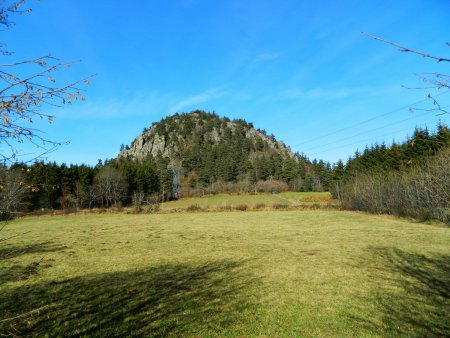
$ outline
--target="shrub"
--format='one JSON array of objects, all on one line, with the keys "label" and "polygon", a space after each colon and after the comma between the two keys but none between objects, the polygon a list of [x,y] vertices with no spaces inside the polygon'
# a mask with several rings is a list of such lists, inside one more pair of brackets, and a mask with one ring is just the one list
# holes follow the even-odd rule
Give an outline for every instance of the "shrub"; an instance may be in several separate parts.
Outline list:
[{"label": "shrub", "polygon": [[198,204],[191,204],[193,205],[189,205],[186,209],[187,211],[192,212],[198,211],[202,209],[201,208]]},{"label": "shrub", "polygon": [[160,209],[160,205],[159,203],[157,204],[150,204],[146,205],[142,208],[142,212],[147,213],[155,213],[159,211]]},{"label": "shrub", "polygon": [[286,182],[279,180],[268,180],[266,181],[258,181],[256,185],[256,189],[258,192],[273,193],[271,194],[279,193],[285,191],[287,191],[289,188]]},{"label": "shrub", "polygon": [[288,205],[284,204],[277,203],[273,204],[273,208],[277,210],[284,210],[288,209]]},{"label": "shrub", "polygon": [[240,205],[236,205],[235,208],[237,210],[242,211],[246,211],[248,209],[248,205],[246,204],[238,204]]},{"label": "shrub", "polygon": [[119,212],[123,211],[123,206],[122,202],[118,201],[119,202],[114,203],[113,207],[111,208],[115,211]]},{"label": "shrub", "polygon": [[254,210],[258,210],[266,208],[266,205],[263,203],[260,203],[256,204],[253,208]]},{"label": "shrub", "polygon": [[433,219],[449,223],[450,219],[448,214],[450,195],[450,150],[448,149],[435,156],[424,159],[421,165],[414,168],[405,169],[397,171],[359,173],[350,179],[337,183],[334,195],[338,197],[342,203],[342,207],[346,209],[360,210],[378,214],[384,213],[411,217],[424,220]]},{"label": "shrub", "polygon": [[7,221],[12,219],[13,217],[13,215],[8,211],[0,211],[0,221]]}]

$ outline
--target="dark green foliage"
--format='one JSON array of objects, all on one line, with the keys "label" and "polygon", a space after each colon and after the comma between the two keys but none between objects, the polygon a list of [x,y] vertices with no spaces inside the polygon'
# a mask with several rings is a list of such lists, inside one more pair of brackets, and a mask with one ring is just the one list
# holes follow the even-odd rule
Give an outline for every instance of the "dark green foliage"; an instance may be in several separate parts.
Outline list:
[{"label": "dark green foliage", "polygon": [[252,124],[242,119],[231,120],[225,117],[221,118],[217,114],[197,110],[190,113],[176,114],[153,124],[143,135],[145,142],[153,143],[155,139],[164,140],[164,147],[169,150],[155,162],[159,163],[164,159],[172,163],[179,163],[183,174],[181,180],[184,181],[182,195],[194,195],[199,192],[217,182],[232,182],[249,181],[253,183],[268,180],[281,180],[287,183],[291,189],[299,191],[325,191],[329,189],[332,178],[331,165],[322,161],[316,161],[312,163],[304,156],[292,153],[283,143],[277,141],[274,135],[267,136],[265,131],[255,130]]},{"label": "dark green foliage", "polygon": [[[195,111],[188,114],[176,114],[152,125],[151,128],[144,128],[143,143],[153,142],[155,137],[163,141],[165,149],[170,149],[170,154],[158,152],[157,156],[147,155],[136,160],[131,156],[120,156],[116,159],[99,160],[96,166],[72,165],[38,162],[30,165],[16,164],[3,170],[20,170],[25,176],[27,191],[20,205],[21,211],[87,208],[111,206],[120,203],[127,205],[133,204],[133,197],[139,196],[140,203],[155,199],[161,202],[182,196],[201,195],[208,191],[212,193],[243,193],[258,190],[269,192],[278,192],[290,189],[296,191],[325,191],[329,189],[332,179],[331,165],[322,161],[310,161],[303,155],[293,154],[285,145],[263,131],[256,131],[251,124],[242,119],[233,120],[203,111]],[[114,174],[115,180],[120,180],[120,197],[112,199],[105,197],[107,187],[101,184],[106,168],[113,168],[109,172]],[[130,147],[121,145],[122,154],[130,150]]]},{"label": "dark green foliage", "polygon": [[408,138],[406,142],[399,144],[393,142],[390,148],[384,144],[379,145],[377,144],[365,149],[362,154],[356,152],[354,157],[350,158],[347,163],[345,169],[346,177],[354,175],[362,171],[398,171],[413,167],[421,163],[424,158],[435,155],[441,149],[450,147],[450,131],[448,127],[442,124],[439,124],[435,133],[431,133],[426,129],[415,129],[412,137]]},{"label": "dark green foliage", "polygon": [[149,158],[144,161],[138,162],[126,159],[113,160],[105,161],[105,166],[101,161],[94,167],[83,165],[72,165],[38,162],[30,165],[18,164],[11,166],[8,170],[19,170],[24,174],[27,190],[20,207],[22,211],[63,209],[74,208],[89,208],[97,206],[105,206],[96,185],[95,178],[106,168],[110,167],[117,170],[124,179],[123,185],[126,190],[122,201],[127,204],[131,203],[134,192],[143,193],[147,196],[157,195],[159,199],[164,201],[172,198],[172,174],[168,167],[167,161],[161,160],[157,163],[153,158]]}]

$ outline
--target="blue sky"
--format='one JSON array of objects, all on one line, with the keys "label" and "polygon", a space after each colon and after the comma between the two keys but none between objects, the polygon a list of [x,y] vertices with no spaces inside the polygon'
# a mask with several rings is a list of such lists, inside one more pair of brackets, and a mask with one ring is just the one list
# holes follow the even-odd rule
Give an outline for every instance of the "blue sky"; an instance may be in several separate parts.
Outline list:
[{"label": "blue sky", "polygon": [[[340,158],[344,160],[367,144],[404,140],[416,126],[434,128],[438,120],[448,124],[450,115],[437,116],[435,112],[409,111],[409,107],[430,108],[431,102],[415,103],[425,99],[428,93],[437,94],[442,107],[450,105],[450,94],[444,91],[406,89],[423,85],[416,74],[438,72],[450,74],[450,65],[408,54],[362,35],[362,31],[429,53],[450,57],[450,48],[444,44],[450,40],[450,0],[374,1],[254,1],[174,0],[170,1],[64,0],[27,1],[33,10],[31,14],[12,18],[17,26],[1,32],[3,40],[14,54],[10,58],[16,60],[27,59],[49,53],[65,61],[81,59],[77,64],[56,74],[57,83],[73,81],[91,74],[97,74],[86,90],[86,102],[49,111],[58,117],[51,125],[37,122],[36,126],[50,139],[71,141],[49,156],[50,161],[95,164],[97,160],[116,157],[121,144],[129,144],[144,128],[170,114],[198,109],[213,111],[222,116],[242,118],[282,140],[295,151],[302,152],[310,157],[335,162]],[[20,149],[23,155],[38,152],[27,144],[21,144]]]}]

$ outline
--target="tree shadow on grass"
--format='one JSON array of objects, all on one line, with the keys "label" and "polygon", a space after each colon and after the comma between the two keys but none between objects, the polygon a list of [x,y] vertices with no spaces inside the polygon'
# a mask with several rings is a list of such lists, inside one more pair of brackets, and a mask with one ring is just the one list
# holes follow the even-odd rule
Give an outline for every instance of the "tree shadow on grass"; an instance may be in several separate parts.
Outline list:
[{"label": "tree shadow on grass", "polygon": [[45,241],[46,242],[35,243],[22,246],[17,246],[3,245],[0,249],[0,261],[15,258],[24,255],[28,254],[43,253],[60,251],[66,249],[67,247],[53,242]]},{"label": "tree shadow on grass", "polygon": [[[383,281],[375,296],[375,301],[382,317],[383,328],[389,335],[398,336],[449,337],[450,331],[450,255],[433,255],[432,257],[408,252],[393,248],[371,248],[370,252],[375,258],[377,262],[381,262],[383,267],[379,272],[382,279],[388,277]],[[371,320],[365,319],[369,325]]]},{"label": "tree shadow on grass", "polygon": [[[118,272],[80,277],[58,282],[22,286],[8,290],[0,296],[0,313],[4,313],[0,324],[0,333],[7,334],[41,336],[45,335],[54,336],[132,336],[203,335],[217,334],[228,329],[242,330],[248,324],[249,313],[256,308],[257,297],[254,293],[256,280],[246,274],[239,263],[228,261],[220,261],[198,266],[182,265],[167,265],[129,272]],[[18,317],[12,320],[4,319]]]},{"label": "tree shadow on grass", "polygon": [[[39,270],[50,267],[52,260],[44,260],[42,257],[40,260],[32,262],[26,265],[17,264],[0,267],[0,286],[5,283],[12,281],[24,280],[29,278],[30,276],[38,274]],[[0,263],[16,258],[23,255],[32,254],[37,254],[61,251],[65,250],[68,247],[47,241],[47,242],[36,243],[23,246],[5,246],[0,249]],[[4,265],[9,263],[5,263]]]}]

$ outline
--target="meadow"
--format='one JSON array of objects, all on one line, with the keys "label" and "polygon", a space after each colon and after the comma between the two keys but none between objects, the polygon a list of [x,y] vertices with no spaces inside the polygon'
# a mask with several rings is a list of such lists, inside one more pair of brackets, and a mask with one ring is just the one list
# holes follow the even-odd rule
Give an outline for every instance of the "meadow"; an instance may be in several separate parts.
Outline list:
[{"label": "meadow", "polygon": [[284,192],[276,194],[267,194],[263,193],[253,194],[220,194],[208,195],[197,197],[183,198],[161,204],[161,209],[169,211],[176,209],[185,209],[193,206],[197,206],[204,209],[218,209],[235,208],[241,205],[246,205],[250,210],[257,206],[263,208],[273,208],[273,206],[283,206],[297,208],[305,207],[306,208],[312,207],[313,204],[319,206],[332,205],[338,201],[332,201],[330,192]]},{"label": "meadow", "polygon": [[194,336],[198,337],[221,336],[312,336],[357,336],[374,337],[397,336],[450,336],[450,228],[440,224],[416,222],[398,218],[335,210],[239,211],[221,212],[190,212],[143,214],[76,214],[61,216],[24,217],[10,222],[0,233],[0,255],[0,334],[10,336]]}]

